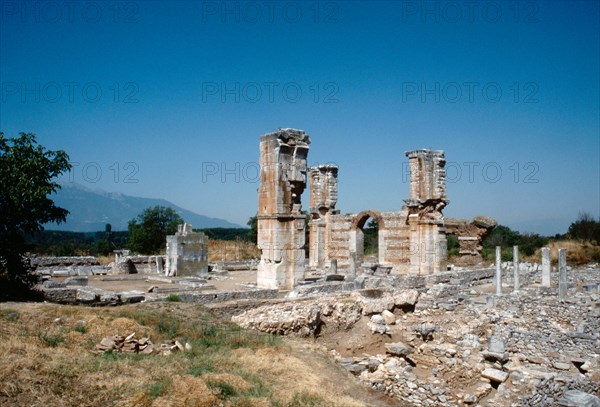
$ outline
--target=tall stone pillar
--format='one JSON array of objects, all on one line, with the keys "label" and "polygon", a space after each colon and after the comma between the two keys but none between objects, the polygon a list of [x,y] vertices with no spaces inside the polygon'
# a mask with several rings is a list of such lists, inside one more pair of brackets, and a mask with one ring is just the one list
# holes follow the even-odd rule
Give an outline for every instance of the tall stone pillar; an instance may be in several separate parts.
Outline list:
[{"label": "tall stone pillar", "polygon": [[258,247],[261,252],[261,257],[257,273],[257,286],[263,288],[292,289],[298,281],[304,278],[305,264],[305,217],[301,209],[301,197],[306,185],[307,160],[310,138],[303,130],[282,129],[270,134],[262,135],[260,142],[260,185],[258,191],[259,199],[257,219],[258,223]]},{"label": "tall stone pillar", "polygon": [[548,247],[544,247],[541,249],[542,259],[542,274],[541,287],[551,287],[551,263],[550,250]]},{"label": "tall stone pillar", "polygon": [[440,150],[416,150],[407,152],[410,168],[410,197],[406,202],[409,213],[408,217],[410,246],[410,261],[409,272],[416,274],[430,274],[445,271],[447,259],[447,243],[442,210],[449,202],[446,195],[446,186],[445,159],[444,152]]},{"label": "tall stone pillar", "polygon": [[514,282],[513,289],[514,291],[518,291],[520,287],[519,274],[519,249],[517,245],[513,246],[513,254]]},{"label": "tall stone pillar", "polygon": [[502,293],[502,279],[501,258],[501,248],[500,246],[496,246],[496,265],[495,263],[496,269],[495,281],[496,289],[496,295],[501,295]]},{"label": "tall stone pillar", "polygon": [[568,284],[568,280],[566,258],[566,249],[559,249],[558,252],[559,281],[559,299],[564,300],[568,299],[567,298]]},{"label": "tall stone pillar", "polygon": [[310,203],[309,240],[310,244],[309,257],[309,267],[324,269],[329,258],[329,250],[328,243],[330,240],[330,216],[339,212],[334,209],[337,203],[338,185],[338,167],[334,165],[321,165],[309,169]]}]

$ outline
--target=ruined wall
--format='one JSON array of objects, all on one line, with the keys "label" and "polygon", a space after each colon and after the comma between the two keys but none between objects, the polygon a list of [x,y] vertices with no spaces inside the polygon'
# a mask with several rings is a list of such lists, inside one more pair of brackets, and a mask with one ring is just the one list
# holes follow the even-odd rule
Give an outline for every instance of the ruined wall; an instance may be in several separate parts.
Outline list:
[{"label": "ruined wall", "polygon": [[379,240],[379,255],[383,266],[392,266],[392,274],[404,274],[408,272],[410,261],[410,250],[409,227],[407,223],[408,211],[404,206],[400,211],[394,212],[382,212],[381,216],[384,222],[385,228],[379,230],[380,237]]},{"label": "ruined wall", "polygon": [[178,232],[174,235],[167,236],[166,261],[165,274],[169,276],[189,276],[201,274],[208,272],[208,238],[204,233],[198,232],[193,232],[190,224],[179,225]]},{"label": "ruined wall", "polygon": [[364,236],[362,229],[369,218],[376,219],[379,226],[378,237],[378,263],[385,267],[391,267],[394,274],[428,274],[437,273],[446,269],[447,245],[442,210],[447,204],[445,180],[445,160],[443,151],[415,150],[406,153],[410,163],[410,197],[400,211],[384,212],[368,210],[356,214],[344,215],[335,209],[337,197],[338,168],[333,166],[323,166],[310,168],[311,196],[310,250],[310,267],[326,268],[332,259],[336,259],[338,265],[342,268],[348,267],[351,252],[357,253],[357,263],[359,267],[363,260]]},{"label": "ruined wall", "polygon": [[477,216],[471,221],[464,219],[459,219],[445,218],[446,234],[457,236],[459,245],[459,253],[460,257],[455,261],[457,265],[466,266],[471,266],[481,264],[483,260],[481,253],[482,249],[482,242],[491,232],[497,224],[495,220],[491,218],[483,216]]},{"label": "ruined wall", "polygon": [[310,197],[310,211],[309,234],[310,249],[309,252],[309,266],[315,268],[323,268],[328,266],[329,259],[331,259],[329,242],[331,238],[331,216],[335,215],[339,213],[335,208],[337,202],[338,184],[338,167],[334,165],[324,165],[316,167],[310,168],[309,175]]},{"label": "ruined wall", "polygon": [[432,274],[446,270],[447,250],[447,243],[442,210],[449,202],[446,195],[446,186],[445,159],[444,152],[440,150],[415,150],[404,153],[409,158],[410,174],[410,198],[405,202],[408,210],[408,224],[410,228],[410,260],[409,273],[420,274]]},{"label": "ruined wall", "polygon": [[261,136],[260,145],[260,162],[261,170],[260,177],[258,213],[258,247],[261,252],[261,259],[258,266],[257,285],[264,288],[292,289],[296,282],[304,278],[305,262],[305,216],[301,211],[301,197],[306,185],[307,160],[310,138],[303,130],[282,129],[273,133]]}]

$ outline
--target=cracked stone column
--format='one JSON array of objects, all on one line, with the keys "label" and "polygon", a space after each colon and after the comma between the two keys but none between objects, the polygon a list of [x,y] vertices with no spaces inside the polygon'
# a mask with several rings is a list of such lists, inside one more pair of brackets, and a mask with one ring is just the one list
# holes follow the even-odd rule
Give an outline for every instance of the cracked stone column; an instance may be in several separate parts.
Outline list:
[{"label": "cracked stone column", "polygon": [[513,291],[518,291],[520,287],[519,274],[519,249],[517,245],[513,246],[513,256],[514,278],[514,282]]},{"label": "cracked stone column", "polygon": [[542,259],[542,274],[541,287],[551,287],[551,263],[550,250],[548,247],[544,247],[541,249]]},{"label": "cracked stone column", "polygon": [[257,286],[262,288],[293,289],[297,282],[304,278],[305,266],[305,216],[301,209],[301,197],[306,185],[307,161],[310,139],[304,131],[293,129],[281,129],[275,132],[261,136],[260,147],[260,185],[258,191],[259,199],[257,219],[258,223],[258,247],[261,252],[261,257],[257,273]]},{"label": "cracked stone column", "polygon": [[558,252],[559,281],[559,299],[564,300],[567,298],[568,284],[567,268],[566,259],[566,249],[559,249]]},{"label": "cracked stone column", "polygon": [[501,295],[502,293],[502,280],[501,259],[501,248],[500,246],[496,246],[496,275],[495,279],[496,289],[496,295]]}]

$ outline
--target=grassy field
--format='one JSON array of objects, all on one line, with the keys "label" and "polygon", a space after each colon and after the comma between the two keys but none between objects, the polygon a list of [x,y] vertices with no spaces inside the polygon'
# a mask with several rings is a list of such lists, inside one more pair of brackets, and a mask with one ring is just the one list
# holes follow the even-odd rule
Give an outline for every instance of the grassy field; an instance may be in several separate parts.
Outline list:
[{"label": "grassy field", "polygon": [[[214,316],[198,305],[175,302],[139,304],[109,308],[23,303],[0,303],[0,406],[294,406],[356,406],[381,404],[340,367],[332,363],[315,344],[244,331]],[[134,334],[136,338],[147,337],[155,344],[174,339],[192,344],[192,350],[168,355],[151,355],[97,352],[95,347],[105,336]]]}]

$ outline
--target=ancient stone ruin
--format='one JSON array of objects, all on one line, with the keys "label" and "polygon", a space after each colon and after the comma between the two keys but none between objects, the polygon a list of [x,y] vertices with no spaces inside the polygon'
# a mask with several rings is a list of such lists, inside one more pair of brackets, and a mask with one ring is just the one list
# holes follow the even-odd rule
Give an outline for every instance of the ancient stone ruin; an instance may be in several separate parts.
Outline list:
[{"label": "ancient stone ruin", "polygon": [[291,289],[295,286],[296,282],[304,278],[305,264],[304,246],[305,242],[305,218],[301,210],[301,197],[306,185],[307,157],[310,139],[304,131],[291,129],[282,129],[276,132],[262,136],[260,142],[260,163],[261,167],[258,212],[258,247],[261,251],[261,258],[258,266],[257,283],[259,287]]},{"label": "ancient stone ruin", "polygon": [[178,225],[178,232],[174,235],[167,236],[166,243],[166,267],[165,274],[168,276],[192,276],[202,274],[208,272],[208,238],[204,233],[192,231],[192,226],[188,224]]},{"label": "ancient stone ruin", "polygon": [[[393,274],[412,274],[427,275],[447,270],[447,234],[456,234],[459,239],[463,264],[474,265],[481,262],[481,242],[497,223],[492,218],[478,217],[471,222],[460,220],[445,220],[442,210],[449,202],[446,192],[445,158],[443,150],[423,150],[407,151],[410,165],[410,196],[399,211],[382,212],[368,209],[356,214],[342,214],[336,209],[338,185],[338,167],[334,165],[322,165],[308,169],[310,187],[309,266],[312,270],[345,269],[347,274],[355,275],[357,267],[361,267],[364,261],[364,236],[363,229],[370,217],[378,223],[378,257],[376,266]],[[304,253],[305,235],[304,216],[301,212],[301,195],[305,187],[307,170],[306,163],[310,140],[303,130],[285,129],[260,137],[261,183],[259,189],[258,232],[258,246],[262,253],[257,280],[258,286],[268,288],[291,289],[304,278],[305,267]]]}]

